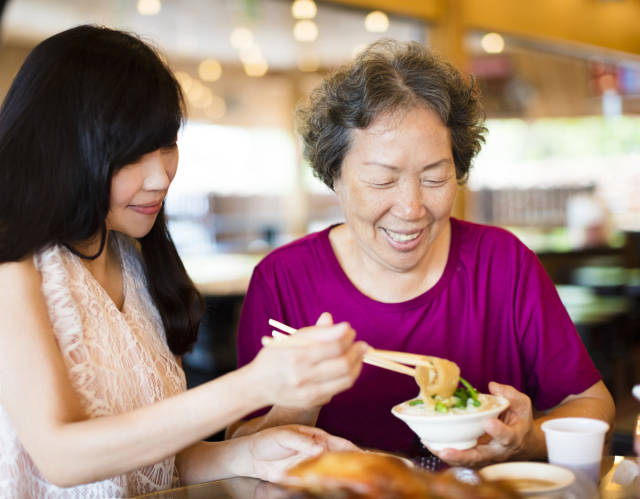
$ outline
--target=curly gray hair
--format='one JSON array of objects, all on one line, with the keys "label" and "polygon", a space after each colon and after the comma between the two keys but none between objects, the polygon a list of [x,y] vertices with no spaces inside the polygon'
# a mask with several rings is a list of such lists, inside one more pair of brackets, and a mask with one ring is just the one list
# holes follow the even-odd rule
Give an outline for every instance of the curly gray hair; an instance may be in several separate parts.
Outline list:
[{"label": "curly gray hair", "polygon": [[313,91],[307,104],[298,108],[296,115],[297,130],[302,135],[304,156],[310,163],[316,176],[333,189],[334,181],[339,178],[343,159],[350,147],[350,130],[367,128],[379,115],[423,105],[436,112],[450,131],[453,155],[458,183],[465,183],[473,160],[485,139],[484,115],[479,104],[479,91],[473,78],[466,78],[453,66],[432,53],[420,43],[382,39],[370,45],[349,64],[340,68],[329,76]]}]

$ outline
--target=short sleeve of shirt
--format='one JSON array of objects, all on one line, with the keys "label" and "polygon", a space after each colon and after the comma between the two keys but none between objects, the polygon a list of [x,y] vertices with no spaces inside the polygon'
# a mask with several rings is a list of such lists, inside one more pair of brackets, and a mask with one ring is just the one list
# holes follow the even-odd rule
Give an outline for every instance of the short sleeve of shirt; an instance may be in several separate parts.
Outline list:
[{"label": "short sleeve of shirt", "polygon": [[525,373],[526,386],[525,391],[532,399],[535,407],[541,410],[546,410],[558,404],[568,395],[581,393],[602,378],[588,354],[553,284],[535,254],[522,245],[520,249],[519,270],[515,287],[514,308],[517,332],[521,346],[520,353]]},{"label": "short sleeve of shirt", "polygon": [[262,347],[260,339],[264,336],[269,336],[271,330],[268,324],[268,318],[277,317],[275,301],[262,274],[260,267],[255,268],[242,306],[242,310],[239,322],[237,337],[238,349],[238,367],[242,367],[252,361]]}]

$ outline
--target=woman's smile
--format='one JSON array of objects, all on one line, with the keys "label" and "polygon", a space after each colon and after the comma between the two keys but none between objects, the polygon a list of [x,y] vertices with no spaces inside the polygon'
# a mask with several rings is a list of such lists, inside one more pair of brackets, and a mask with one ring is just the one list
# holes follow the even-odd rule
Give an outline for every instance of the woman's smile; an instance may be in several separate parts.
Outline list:
[{"label": "woman's smile", "polygon": [[424,233],[424,229],[410,232],[406,231],[396,231],[383,227],[382,230],[389,244],[395,249],[401,251],[410,251],[414,249],[419,245]]},{"label": "woman's smile", "polygon": [[151,204],[143,204],[129,205],[129,208],[138,213],[145,215],[155,215],[161,210],[162,206],[162,201]]}]

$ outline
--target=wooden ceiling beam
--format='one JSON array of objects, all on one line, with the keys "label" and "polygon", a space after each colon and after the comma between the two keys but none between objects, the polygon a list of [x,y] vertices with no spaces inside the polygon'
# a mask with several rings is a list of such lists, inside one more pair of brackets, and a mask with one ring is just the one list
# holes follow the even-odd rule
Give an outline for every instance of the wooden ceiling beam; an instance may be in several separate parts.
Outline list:
[{"label": "wooden ceiling beam", "polygon": [[[463,0],[455,3],[463,26],[465,30],[479,30],[496,31],[506,34],[553,42],[566,42],[597,47],[618,52],[640,55],[640,0],[538,0],[534,2],[523,0]],[[378,9],[390,13],[414,17],[433,23],[438,23],[445,19],[447,11],[451,8],[449,0],[328,0],[332,2],[367,9]]]},{"label": "wooden ceiling beam", "polygon": [[326,0],[330,3],[335,3],[368,10],[381,10],[390,13],[412,17],[427,21],[431,21],[439,19],[444,14],[442,9],[444,0]]},{"label": "wooden ceiling beam", "polygon": [[555,42],[567,42],[598,47],[610,50],[640,55],[640,2],[635,0],[538,0],[531,2],[520,0],[484,0],[480,1],[464,0],[463,23],[468,29],[476,29],[496,31],[508,34]]}]

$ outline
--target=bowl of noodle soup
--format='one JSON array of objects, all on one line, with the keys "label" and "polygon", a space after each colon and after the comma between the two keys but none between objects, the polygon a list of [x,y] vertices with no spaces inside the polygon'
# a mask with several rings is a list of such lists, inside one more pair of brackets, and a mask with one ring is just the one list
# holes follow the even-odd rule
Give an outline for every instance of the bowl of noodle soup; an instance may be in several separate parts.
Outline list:
[{"label": "bowl of noodle soup", "polygon": [[447,413],[438,412],[434,406],[426,403],[411,405],[416,399],[408,400],[393,407],[391,411],[393,415],[404,421],[429,449],[437,451],[447,448],[462,450],[472,448],[477,444],[477,440],[484,432],[484,425],[487,420],[498,417],[509,406],[509,402],[503,397],[489,394],[477,394],[480,406],[472,406],[464,408],[453,408]]},{"label": "bowl of noodle soup", "polygon": [[416,360],[415,377],[420,390],[418,397],[401,403],[392,408],[391,413],[406,423],[428,448],[437,451],[447,448],[462,450],[472,448],[477,444],[477,440],[484,432],[484,425],[487,420],[498,417],[509,405],[508,400],[501,396],[478,393],[469,382],[460,377],[460,369],[455,363],[446,359],[429,356],[418,356]]}]

